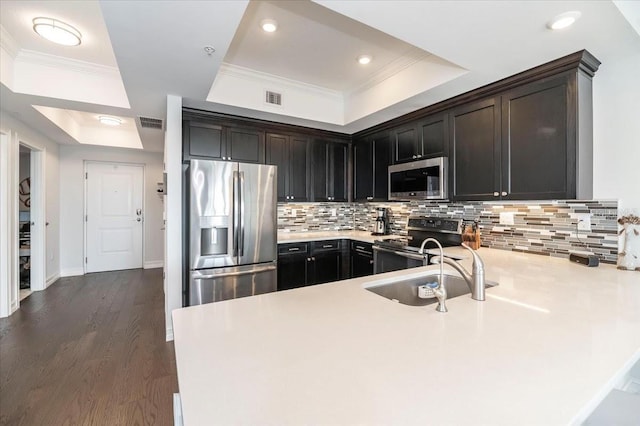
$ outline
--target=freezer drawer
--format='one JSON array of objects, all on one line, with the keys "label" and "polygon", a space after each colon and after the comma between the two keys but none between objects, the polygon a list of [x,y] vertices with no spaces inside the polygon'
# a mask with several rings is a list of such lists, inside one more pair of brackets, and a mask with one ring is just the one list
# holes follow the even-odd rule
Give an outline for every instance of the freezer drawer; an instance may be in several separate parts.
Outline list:
[{"label": "freezer drawer", "polygon": [[196,305],[256,295],[276,291],[277,285],[277,265],[275,261],[270,263],[262,264],[191,271],[189,296],[190,295],[189,305]]}]

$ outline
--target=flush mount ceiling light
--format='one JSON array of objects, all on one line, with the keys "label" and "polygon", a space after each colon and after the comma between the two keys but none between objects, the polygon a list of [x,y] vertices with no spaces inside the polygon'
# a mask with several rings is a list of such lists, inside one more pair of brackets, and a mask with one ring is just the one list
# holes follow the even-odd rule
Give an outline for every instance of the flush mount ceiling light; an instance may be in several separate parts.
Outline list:
[{"label": "flush mount ceiling light", "polygon": [[366,65],[370,63],[372,60],[372,56],[368,55],[361,55],[357,57],[357,59],[358,63],[362,65]]},{"label": "flush mount ceiling light", "polygon": [[271,33],[276,31],[278,27],[278,25],[276,21],[271,19],[266,19],[262,21],[261,22],[261,28],[266,32]]},{"label": "flush mount ceiling light", "polygon": [[70,25],[56,19],[43,17],[38,17],[33,19],[33,28],[35,32],[44,38],[55,43],[67,46],[76,46],[81,44],[82,35],[79,31]]},{"label": "flush mount ceiling light", "polygon": [[112,126],[118,126],[122,124],[122,120],[118,118],[109,116],[99,116],[98,119],[102,124]]},{"label": "flush mount ceiling light", "polygon": [[547,23],[547,27],[552,30],[557,30],[569,27],[571,25],[581,16],[581,12],[577,11],[570,11],[556,16],[552,20]]}]

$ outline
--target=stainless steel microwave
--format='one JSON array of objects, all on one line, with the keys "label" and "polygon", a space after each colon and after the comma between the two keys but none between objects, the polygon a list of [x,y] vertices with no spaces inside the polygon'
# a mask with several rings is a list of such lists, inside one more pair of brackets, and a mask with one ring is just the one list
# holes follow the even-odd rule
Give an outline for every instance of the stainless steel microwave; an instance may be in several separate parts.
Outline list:
[{"label": "stainless steel microwave", "polygon": [[442,200],[448,198],[447,171],[448,161],[447,157],[438,157],[406,163],[393,165],[388,167],[389,181],[389,200]]}]

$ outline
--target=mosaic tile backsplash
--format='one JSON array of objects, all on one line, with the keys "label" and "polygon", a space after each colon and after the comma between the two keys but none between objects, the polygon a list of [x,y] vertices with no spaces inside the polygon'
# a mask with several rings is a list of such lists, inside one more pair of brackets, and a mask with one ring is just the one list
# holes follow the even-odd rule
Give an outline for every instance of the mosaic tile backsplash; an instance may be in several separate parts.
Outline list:
[{"label": "mosaic tile backsplash", "polygon": [[[618,201],[568,201],[501,203],[480,202],[448,203],[426,202],[363,203],[278,203],[278,229],[282,231],[298,232],[332,230],[372,230],[377,207],[388,207],[391,233],[405,235],[408,216],[415,215],[461,218],[467,221],[478,219],[481,232],[482,246],[559,257],[568,257],[570,252],[592,253],[598,255],[603,263],[616,263],[618,248],[617,222],[618,210]],[[578,216],[581,212],[591,214],[591,231],[577,231]],[[500,225],[500,213],[513,213],[513,225]]]}]

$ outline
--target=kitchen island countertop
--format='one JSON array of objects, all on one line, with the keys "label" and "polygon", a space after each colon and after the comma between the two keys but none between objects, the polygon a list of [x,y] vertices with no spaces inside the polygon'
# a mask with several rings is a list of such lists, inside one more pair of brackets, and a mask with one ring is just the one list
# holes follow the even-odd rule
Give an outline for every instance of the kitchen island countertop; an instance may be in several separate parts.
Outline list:
[{"label": "kitchen island countertop", "polygon": [[[579,424],[613,387],[616,381],[640,358],[640,275],[636,272],[620,271],[607,264],[592,269],[563,259],[482,248],[478,251],[486,263],[486,278],[501,285],[487,290],[487,301],[476,302],[467,295],[447,300],[448,314],[437,313],[434,305],[415,307],[398,304],[365,290],[364,287],[422,274],[436,265],[180,309],[173,312],[178,377],[185,425],[226,424],[532,424]],[[468,268],[470,259],[461,261]]]}]

